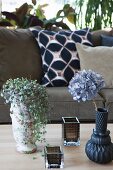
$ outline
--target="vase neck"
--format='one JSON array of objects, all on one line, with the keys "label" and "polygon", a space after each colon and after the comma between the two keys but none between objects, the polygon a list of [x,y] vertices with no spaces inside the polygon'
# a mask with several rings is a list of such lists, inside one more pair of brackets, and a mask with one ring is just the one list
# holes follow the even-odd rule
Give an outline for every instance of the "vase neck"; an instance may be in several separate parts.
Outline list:
[{"label": "vase neck", "polygon": [[99,133],[106,133],[107,127],[108,113],[107,109],[103,108],[98,108],[96,114],[96,132]]}]

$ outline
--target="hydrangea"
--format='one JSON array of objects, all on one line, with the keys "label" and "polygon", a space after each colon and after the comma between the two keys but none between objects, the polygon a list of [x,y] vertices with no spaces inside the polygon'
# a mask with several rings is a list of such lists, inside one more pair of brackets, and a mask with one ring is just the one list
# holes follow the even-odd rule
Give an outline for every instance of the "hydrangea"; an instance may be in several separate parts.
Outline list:
[{"label": "hydrangea", "polygon": [[104,87],[105,85],[105,83],[103,77],[99,74],[91,70],[85,71],[87,70],[82,70],[84,71],[80,71],[76,73],[69,83],[68,89],[71,94],[73,97],[73,99],[78,101],[78,102],[82,101],[91,100],[96,96],[100,89]]}]

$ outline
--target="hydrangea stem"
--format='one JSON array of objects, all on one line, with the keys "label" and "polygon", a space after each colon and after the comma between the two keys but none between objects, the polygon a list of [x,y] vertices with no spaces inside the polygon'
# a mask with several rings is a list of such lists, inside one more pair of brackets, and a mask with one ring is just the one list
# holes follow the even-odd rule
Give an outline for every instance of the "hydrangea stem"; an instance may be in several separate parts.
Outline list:
[{"label": "hydrangea stem", "polygon": [[96,111],[97,111],[97,106],[95,101],[93,99],[93,103]]}]

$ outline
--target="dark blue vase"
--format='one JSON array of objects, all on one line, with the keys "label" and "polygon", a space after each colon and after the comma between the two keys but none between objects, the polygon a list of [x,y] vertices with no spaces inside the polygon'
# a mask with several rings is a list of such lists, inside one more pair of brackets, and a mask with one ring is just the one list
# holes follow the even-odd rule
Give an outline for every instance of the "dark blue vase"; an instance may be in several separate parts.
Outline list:
[{"label": "dark blue vase", "polygon": [[98,108],[96,114],[96,126],[94,130],[93,128],[93,135],[92,133],[91,138],[87,143],[85,149],[86,154],[90,160],[91,160],[97,163],[103,164],[111,162],[113,159],[113,142],[112,144],[110,136],[110,132],[111,131],[107,130],[108,111],[104,108]]}]

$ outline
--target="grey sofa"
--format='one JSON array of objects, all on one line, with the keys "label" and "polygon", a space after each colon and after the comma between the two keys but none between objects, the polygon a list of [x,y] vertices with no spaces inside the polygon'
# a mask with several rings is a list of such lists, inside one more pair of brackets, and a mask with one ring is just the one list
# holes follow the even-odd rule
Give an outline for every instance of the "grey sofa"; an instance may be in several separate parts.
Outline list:
[{"label": "grey sofa", "polygon": [[[38,80],[36,81],[40,83],[41,77],[43,73],[41,60],[40,51],[34,38],[31,32],[27,29],[23,29],[11,30],[4,28],[1,27],[0,30],[0,88],[2,88],[3,82],[4,84],[6,80],[10,78],[25,77]],[[93,122],[95,119],[95,110],[92,101],[82,102],[78,103],[73,100],[72,97],[68,91],[67,87],[47,87],[47,91],[49,99],[50,109],[47,114],[48,122],[61,122],[62,120],[62,116],[77,116],[81,122]],[[98,107],[103,107],[103,102],[107,105],[109,102],[109,121],[113,122],[113,89],[103,89],[100,96],[98,93],[98,95],[95,99]],[[11,123],[10,114],[10,105],[7,105],[4,103],[4,99],[0,97],[0,123]],[[94,45],[94,46],[101,45],[101,41],[100,36],[101,34],[108,35],[112,35],[112,30],[110,31],[104,31],[101,30],[99,31],[92,32],[92,41]]]}]

